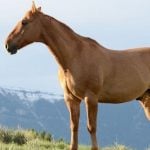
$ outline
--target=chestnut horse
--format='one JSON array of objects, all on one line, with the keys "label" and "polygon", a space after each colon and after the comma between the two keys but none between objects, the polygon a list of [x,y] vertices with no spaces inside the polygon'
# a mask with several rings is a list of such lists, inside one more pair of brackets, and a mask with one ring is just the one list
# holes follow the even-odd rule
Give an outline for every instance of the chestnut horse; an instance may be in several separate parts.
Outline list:
[{"label": "chestnut horse", "polygon": [[118,51],[107,49],[102,46],[93,40],[79,35],[63,23],[41,12],[41,8],[37,8],[33,2],[32,9],[28,11],[21,21],[17,25],[13,31],[11,32],[6,41],[6,48],[10,54],[14,54],[23,47],[34,42],[41,42],[47,45],[49,49],[55,57],[57,62],[59,65],[59,77],[61,85],[64,91],[64,99],[70,114],[71,139],[70,150],[78,150],[78,128],[80,112],[80,103],[83,99],[86,105],[87,117],[87,127],[91,137],[92,145],[92,150],[98,150],[97,138],[96,137],[98,103],[121,103],[130,101],[136,99],[138,99],[144,108],[147,118],[150,119],[150,100],[149,96],[150,80],[150,48],[141,48]]}]

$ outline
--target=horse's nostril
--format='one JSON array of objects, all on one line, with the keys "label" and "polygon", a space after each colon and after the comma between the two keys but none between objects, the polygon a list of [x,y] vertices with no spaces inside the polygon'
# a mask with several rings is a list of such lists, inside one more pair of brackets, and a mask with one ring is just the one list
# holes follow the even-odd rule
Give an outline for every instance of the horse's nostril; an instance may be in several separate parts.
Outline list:
[{"label": "horse's nostril", "polygon": [[12,44],[8,43],[10,44],[6,43],[5,46],[7,50],[10,54],[16,54],[17,53],[17,49],[18,49],[16,44],[10,43]]},{"label": "horse's nostril", "polygon": [[8,51],[9,48],[8,43],[7,45],[6,43],[5,47]]}]

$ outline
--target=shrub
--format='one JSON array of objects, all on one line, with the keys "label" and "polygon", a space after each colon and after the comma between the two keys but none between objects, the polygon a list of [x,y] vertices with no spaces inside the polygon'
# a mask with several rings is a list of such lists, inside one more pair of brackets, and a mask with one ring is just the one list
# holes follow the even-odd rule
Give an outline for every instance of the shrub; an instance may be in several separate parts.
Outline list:
[{"label": "shrub", "polygon": [[13,138],[13,142],[19,145],[22,145],[26,143],[27,141],[27,140],[23,133],[17,131],[14,135]]},{"label": "shrub", "polygon": [[44,131],[40,133],[39,136],[42,140],[51,141],[53,140],[52,135],[49,133],[47,133]]},{"label": "shrub", "polygon": [[60,142],[65,142],[63,138],[61,138],[56,141]]},{"label": "shrub", "polygon": [[12,142],[12,132],[5,129],[0,129],[0,141],[7,144]]},{"label": "shrub", "polygon": [[51,134],[50,133],[46,133],[44,139],[47,141],[52,141],[53,139]]},{"label": "shrub", "polygon": [[44,139],[46,132],[44,131],[43,130],[40,134],[40,138],[43,139]]},{"label": "shrub", "polygon": [[66,144],[64,142],[60,142],[57,144],[57,148],[61,149],[65,149],[66,148]]},{"label": "shrub", "polygon": [[22,132],[26,138],[27,142],[28,141],[38,138],[38,132],[37,132],[33,129],[29,130],[23,130]]}]

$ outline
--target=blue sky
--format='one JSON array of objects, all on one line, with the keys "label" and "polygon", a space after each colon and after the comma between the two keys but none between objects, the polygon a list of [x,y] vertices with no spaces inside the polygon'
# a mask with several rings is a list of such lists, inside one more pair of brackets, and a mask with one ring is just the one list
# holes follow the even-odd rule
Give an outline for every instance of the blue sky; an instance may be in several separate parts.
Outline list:
[{"label": "blue sky", "polygon": [[[60,20],[68,25],[78,33],[85,36],[88,36],[96,40],[101,44],[108,48],[121,50],[129,48],[150,46],[150,0],[81,0],[73,0],[75,1],[67,0],[34,0],[38,6],[42,6],[42,11]],[[21,88],[37,90],[47,91],[57,93],[62,93],[61,87],[60,87],[57,75],[57,71],[58,67],[53,57],[49,52],[46,46],[39,43],[36,43],[24,48],[18,53],[12,56],[7,53],[4,47],[4,43],[5,39],[9,33],[15,25],[23,16],[28,9],[30,9],[32,2],[31,0],[1,0],[0,3],[1,8],[0,11],[0,47],[1,51],[0,56],[0,87],[6,87]]]}]

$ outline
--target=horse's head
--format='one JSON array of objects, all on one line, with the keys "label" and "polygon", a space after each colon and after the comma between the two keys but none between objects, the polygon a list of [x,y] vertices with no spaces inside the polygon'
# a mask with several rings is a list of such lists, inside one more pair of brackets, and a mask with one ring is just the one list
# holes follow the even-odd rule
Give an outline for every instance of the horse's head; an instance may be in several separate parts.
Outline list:
[{"label": "horse's head", "polygon": [[28,11],[21,21],[19,21],[15,28],[13,30],[9,35],[7,39],[5,44],[6,48],[7,49],[9,53],[13,54],[17,53],[17,50],[31,43],[35,42],[39,42],[41,34],[40,23],[40,19],[39,19],[42,13],[41,12],[41,8],[36,8],[36,7],[33,1],[32,9]]}]

